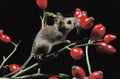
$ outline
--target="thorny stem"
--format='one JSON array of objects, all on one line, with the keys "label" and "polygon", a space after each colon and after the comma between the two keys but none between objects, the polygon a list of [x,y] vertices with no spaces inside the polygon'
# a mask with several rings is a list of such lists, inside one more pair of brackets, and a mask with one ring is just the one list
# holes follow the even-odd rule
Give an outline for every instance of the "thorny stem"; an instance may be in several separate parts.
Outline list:
[{"label": "thorny stem", "polygon": [[8,55],[9,56],[5,58],[5,56],[3,56],[3,61],[0,66],[0,70],[1,69],[8,59],[14,54],[17,49],[18,46],[21,41],[19,41],[16,45],[15,43],[11,41],[11,45],[12,44],[15,46],[13,51]]},{"label": "thorny stem", "polygon": [[[89,45],[88,45],[85,47],[86,59],[86,60],[88,68],[89,74],[91,74],[91,67],[89,59],[88,50]],[[91,40],[88,40],[88,44],[92,44],[91,43]]]}]

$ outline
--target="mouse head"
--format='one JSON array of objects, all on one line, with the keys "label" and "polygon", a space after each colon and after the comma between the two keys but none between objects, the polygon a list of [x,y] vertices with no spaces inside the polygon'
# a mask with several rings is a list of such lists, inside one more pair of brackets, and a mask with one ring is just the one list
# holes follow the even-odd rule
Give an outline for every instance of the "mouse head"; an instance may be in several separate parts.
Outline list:
[{"label": "mouse head", "polygon": [[74,28],[79,26],[80,25],[79,22],[80,24],[79,20],[73,17],[63,17],[63,15],[62,14],[58,12],[56,15],[58,16],[54,19],[55,24],[59,25],[58,26],[58,28],[65,28],[69,30],[75,29]]}]

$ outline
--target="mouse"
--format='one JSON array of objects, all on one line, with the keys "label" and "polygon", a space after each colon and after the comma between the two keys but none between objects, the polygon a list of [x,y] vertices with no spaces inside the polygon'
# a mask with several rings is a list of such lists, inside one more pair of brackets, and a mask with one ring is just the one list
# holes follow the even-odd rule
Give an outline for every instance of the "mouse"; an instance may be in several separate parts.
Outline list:
[{"label": "mouse", "polygon": [[25,68],[28,63],[29,63],[32,58],[34,58],[38,60],[42,60],[43,55],[44,56],[46,57],[50,55],[48,55],[51,51],[52,47],[58,44],[63,43],[70,43],[70,40],[67,40],[66,38],[70,31],[77,27],[79,27],[80,23],[78,19],[74,17],[63,17],[62,13],[58,12],[56,13],[56,17],[54,17],[54,24],[52,25],[48,25],[39,31],[38,32],[35,37],[33,41],[33,46],[32,44],[31,52],[29,57],[26,61],[19,69],[5,75],[4,77],[6,77],[10,76],[14,74],[20,70]]}]

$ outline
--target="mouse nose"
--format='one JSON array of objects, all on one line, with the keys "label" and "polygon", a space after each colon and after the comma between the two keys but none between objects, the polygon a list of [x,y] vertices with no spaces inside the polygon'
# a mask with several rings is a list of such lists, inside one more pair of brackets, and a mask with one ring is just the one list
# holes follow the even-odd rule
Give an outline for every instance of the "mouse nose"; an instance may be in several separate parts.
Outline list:
[{"label": "mouse nose", "polygon": [[75,26],[79,27],[80,25],[80,19],[76,19],[75,17],[75,23],[74,21]]}]

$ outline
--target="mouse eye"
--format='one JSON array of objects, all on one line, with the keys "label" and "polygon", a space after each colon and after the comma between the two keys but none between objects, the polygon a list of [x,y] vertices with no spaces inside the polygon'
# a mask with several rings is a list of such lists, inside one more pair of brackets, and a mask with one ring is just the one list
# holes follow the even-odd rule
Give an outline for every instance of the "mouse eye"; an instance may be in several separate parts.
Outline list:
[{"label": "mouse eye", "polygon": [[72,24],[71,20],[69,20],[68,19],[67,24]]}]

